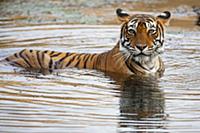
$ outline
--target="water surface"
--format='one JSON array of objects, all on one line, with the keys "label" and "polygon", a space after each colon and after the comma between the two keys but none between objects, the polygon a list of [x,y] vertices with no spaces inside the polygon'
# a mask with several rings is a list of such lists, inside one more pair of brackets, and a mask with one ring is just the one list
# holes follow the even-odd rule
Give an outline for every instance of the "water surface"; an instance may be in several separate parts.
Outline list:
[{"label": "water surface", "polygon": [[[160,79],[151,78],[129,77],[122,77],[118,75],[114,75],[110,76],[95,70],[81,70],[73,68],[61,70],[49,75],[44,75],[22,71],[21,69],[6,65],[0,64],[0,132],[59,132],[82,133],[94,132],[97,133],[110,133],[136,131],[163,132],[200,132],[200,87],[200,33],[198,29],[177,29],[171,26],[166,35],[166,50],[162,57],[165,63],[166,69],[164,76]],[[0,26],[0,59],[25,48],[72,52],[80,52],[99,53],[111,49],[116,43],[119,36],[119,26],[111,25],[61,25],[57,24],[45,25],[29,25],[19,26],[7,23]]]}]

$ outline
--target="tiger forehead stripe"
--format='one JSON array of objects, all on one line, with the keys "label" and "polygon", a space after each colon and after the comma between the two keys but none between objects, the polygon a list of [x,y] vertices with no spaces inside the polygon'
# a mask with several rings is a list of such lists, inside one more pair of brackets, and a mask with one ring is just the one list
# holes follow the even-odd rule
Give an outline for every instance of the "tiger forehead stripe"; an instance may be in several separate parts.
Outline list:
[{"label": "tiger forehead stripe", "polygon": [[156,23],[154,22],[146,22],[146,26],[150,29],[155,29],[156,27]]},{"label": "tiger forehead stripe", "polygon": [[140,16],[136,16],[130,20],[128,24],[127,24],[129,28],[134,28],[135,29],[142,20],[145,24],[146,28],[156,28],[156,23],[155,18],[151,17],[152,16],[141,15]]},{"label": "tiger forehead stripe", "polygon": [[136,28],[138,24],[138,19],[134,19],[132,20],[128,23],[128,27]]}]

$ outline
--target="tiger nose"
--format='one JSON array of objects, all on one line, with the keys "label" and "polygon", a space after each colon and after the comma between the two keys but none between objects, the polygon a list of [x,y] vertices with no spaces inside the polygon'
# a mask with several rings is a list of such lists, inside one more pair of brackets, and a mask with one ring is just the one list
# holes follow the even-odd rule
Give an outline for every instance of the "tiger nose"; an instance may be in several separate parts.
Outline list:
[{"label": "tiger nose", "polygon": [[143,45],[139,44],[135,46],[141,51],[143,51],[147,46],[148,45]]}]

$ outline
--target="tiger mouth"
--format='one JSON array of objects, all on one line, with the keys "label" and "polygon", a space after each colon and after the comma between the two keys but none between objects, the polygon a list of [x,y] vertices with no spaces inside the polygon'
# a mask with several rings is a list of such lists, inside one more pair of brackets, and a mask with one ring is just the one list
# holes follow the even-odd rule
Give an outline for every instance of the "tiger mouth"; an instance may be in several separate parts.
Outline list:
[{"label": "tiger mouth", "polygon": [[155,52],[156,51],[152,51],[147,53],[142,52],[135,54],[135,52],[131,51],[131,52],[134,57],[141,56],[150,56],[154,54]]},{"label": "tiger mouth", "polygon": [[141,53],[137,55],[135,56],[151,56],[151,54],[147,54]]}]

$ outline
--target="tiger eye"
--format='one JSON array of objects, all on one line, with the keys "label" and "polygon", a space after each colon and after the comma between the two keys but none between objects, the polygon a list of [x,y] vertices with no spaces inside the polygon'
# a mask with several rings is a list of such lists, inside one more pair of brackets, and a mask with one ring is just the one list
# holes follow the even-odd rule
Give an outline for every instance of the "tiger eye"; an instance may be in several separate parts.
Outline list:
[{"label": "tiger eye", "polygon": [[136,33],[135,30],[131,29],[128,29],[128,33],[131,35],[134,35],[135,37]]},{"label": "tiger eye", "polygon": [[152,35],[156,34],[157,30],[156,32],[156,29],[151,29],[147,32]]}]

